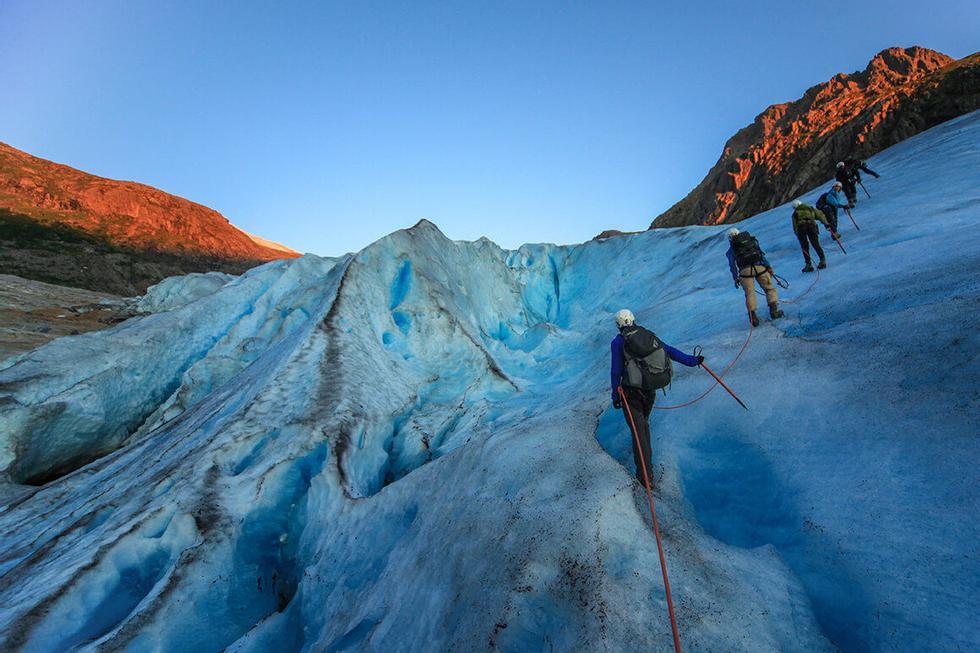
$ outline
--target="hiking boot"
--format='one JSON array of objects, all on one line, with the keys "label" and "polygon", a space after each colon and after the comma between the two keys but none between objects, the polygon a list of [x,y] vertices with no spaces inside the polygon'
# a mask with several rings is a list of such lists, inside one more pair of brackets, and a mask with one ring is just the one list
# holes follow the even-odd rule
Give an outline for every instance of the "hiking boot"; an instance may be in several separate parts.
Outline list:
[{"label": "hiking boot", "polygon": [[758,327],[760,323],[759,319],[757,316],[755,311],[750,311],[750,313],[749,313],[752,326],[754,327]]},{"label": "hiking boot", "polygon": [[802,270],[803,273],[810,273],[814,271],[814,269],[811,263],[807,263],[803,269]]},{"label": "hiking boot", "polygon": [[826,261],[825,260],[821,260],[818,264],[817,268],[820,269],[826,269],[827,265]]},{"label": "hiking boot", "polygon": [[777,303],[772,303],[774,304],[769,304],[769,308],[770,314],[771,319],[776,319],[782,317],[785,313],[779,309]]}]

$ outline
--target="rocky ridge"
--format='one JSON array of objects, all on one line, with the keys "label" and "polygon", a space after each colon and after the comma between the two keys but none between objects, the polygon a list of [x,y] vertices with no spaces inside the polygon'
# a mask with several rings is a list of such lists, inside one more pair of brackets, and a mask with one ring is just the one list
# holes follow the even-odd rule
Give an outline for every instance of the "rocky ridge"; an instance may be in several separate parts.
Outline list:
[{"label": "rocky ridge", "polygon": [[889,48],[877,54],[863,71],[836,76],[807,90],[799,100],[770,106],[725,143],[722,155],[700,184],[684,198],[654,220],[650,228],[736,222],[784,203],[832,177],[836,161],[846,157],[865,158],[945,121],[980,108],[980,52],[958,60],[924,47]]},{"label": "rocky ridge", "polygon": [[240,230],[215,210],[143,184],[103,178],[33,156],[0,142],[0,272],[56,283],[122,294],[136,294],[168,275],[215,270],[238,273],[266,261],[299,256],[297,252]]}]

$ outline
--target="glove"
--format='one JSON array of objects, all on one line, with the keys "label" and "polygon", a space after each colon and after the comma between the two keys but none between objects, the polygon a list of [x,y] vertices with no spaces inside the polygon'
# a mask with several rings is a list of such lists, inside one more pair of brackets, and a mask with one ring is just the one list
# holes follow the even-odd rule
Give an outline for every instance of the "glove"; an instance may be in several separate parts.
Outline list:
[{"label": "glove", "polygon": [[699,355],[699,356],[696,357],[697,361],[697,365],[700,366],[704,361],[705,360],[704,357]]},{"label": "glove", "polygon": [[836,240],[840,240],[840,238],[839,234],[835,231],[832,230],[831,233],[832,238],[836,241]]},{"label": "glove", "polygon": [[613,405],[615,409],[620,410],[622,407],[622,403],[621,398],[617,395],[613,397]]}]

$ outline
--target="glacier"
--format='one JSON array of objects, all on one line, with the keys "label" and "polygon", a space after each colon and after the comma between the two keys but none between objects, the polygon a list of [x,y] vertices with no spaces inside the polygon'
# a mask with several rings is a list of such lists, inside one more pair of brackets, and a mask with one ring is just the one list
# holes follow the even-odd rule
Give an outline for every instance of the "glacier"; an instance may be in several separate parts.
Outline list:
[{"label": "glacier", "polygon": [[[565,247],[537,243],[507,252],[488,240],[458,243],[424,220],[351,255],[274,261],[236,277],[193,275],[166,280],[140,301],[148,313],[107,330],[59,339],[0,363],[0,649],[15,651],[671,650],[672,644],[657,554],[643,492],[633,479],[629,431],[609,399],[608,362],[614,311],[627,306],[668,343],[687,352],[700,345],[712,369],[723,370],[749,336],[741,290],[733,289],[725,258],[725,228],[687,226]],[[718,387],[689,408],[655,411],[651,418],[657,505],[682,641],[689,651],[963,651],[980,649],[980,496],[978,287],[980,195],[980,112],[973,112],[894,146],[869,161],[880,174],[854,212],[860,232],[841,219],[846,257],[825,238],[830,268],[805,276],[787,205],[744,221],[790,286],[781,320],[764,321],[725,380],[751,408],[745,412]],[[703,370],[679,368],[661,407],[685,403],[712,386]],[[821,188],[801,197],[812,204]]]}]

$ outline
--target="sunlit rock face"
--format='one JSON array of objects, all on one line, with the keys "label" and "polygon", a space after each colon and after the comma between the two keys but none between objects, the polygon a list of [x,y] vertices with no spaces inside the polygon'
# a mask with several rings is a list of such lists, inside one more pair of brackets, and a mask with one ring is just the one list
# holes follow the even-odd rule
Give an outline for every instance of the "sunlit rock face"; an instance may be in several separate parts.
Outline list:
[{"label": "sunlit rock face", "polygon": [[[657,552],[644,497],[636,483],[624,417],[610,405],[609,350],[615,310],[627,307],[669,344],[687,351],[701,344],[708,364],[722,370],[747,338],[743,299],[728,273],[723,227],[657,230],[569,247],[530,245],[508,252],[487,241],[453,242],[428,222],[380,240],[353,256],[273,261],[234,279],[192,276],[162,284],[149,294],[155,312],[94,333],[59,339],[0,365],[0,651],[407,651],[672,650]],[[806,276],[786,205],[746,222],[790,287],[783,319],[762,324],[726,380],[750,407],[746,412],[719,389],[687,409],[653,411],[656,499],[683,645],[689,651],[976,651],[978,504],[977,371],[980,246],[975,236],[980,195],[980,113],[973,113],[908,140],[870,160],[883,175],[855,213],[861,232],[842,224],[847,256],[828,248],[830,268]],[[691,400],[710,386],[704,371],[678,366],[661,408]]]},{"label": "sunlit rock face", "polygon": [[736,222],[786,202],[833,176],[836,162],[849,157],[865,158],[935,125],[980,108],[980,53],[957,61],[941,53],[919,47],[886,49],[874,57],[864,71],[836,76],[807,90],[801,99],[770,106],[726,143],[720,158],[697,187],[689,195],[655,219],[650,227],[661,227]]},{"label": "sunlit rock face", "polygon": [[215,210],[143,184],[103,178],[36,157],[0,142],[0,272],[55,283],[129,295],[141,293],[150,285],[165,277],[188,272],[220,271],[239,273],[262,262],[299,256],[298,252],[240,230]]}]

